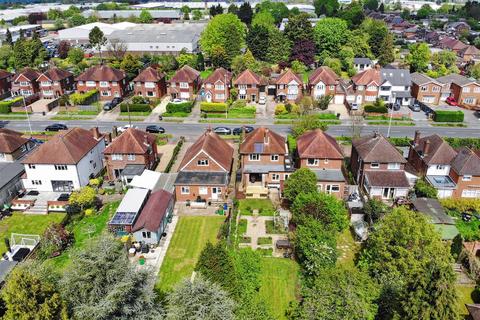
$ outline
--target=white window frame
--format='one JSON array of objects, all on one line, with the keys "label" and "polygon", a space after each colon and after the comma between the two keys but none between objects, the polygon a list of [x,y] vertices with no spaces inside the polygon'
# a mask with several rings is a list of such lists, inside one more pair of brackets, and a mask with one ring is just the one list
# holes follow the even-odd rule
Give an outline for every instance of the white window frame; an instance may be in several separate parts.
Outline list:
[{"label": "white window frame", "polygon": [[189,86],[188,82],[180,82],[180,83],[179,87],[183,89],[188,89],[189,87]]},{"label": "white window frame", "polygon": [[136,155],[134,154],[127,154],[127,160],[131,161],[135,161],[136,157]]},{"label": "white window frame", "polygon": [[372,169],[376,169],[380,168],[380,163],[376,162],[372,162],[371,164],[370,162],[370,168]]},{"label": "white window frame", "polygon": [[96,86],[96,82],[94,81],[86,81],[85,84],[87,87],[94,87]]},{"label": "white window frame", "polygon": [[109,85],[108,81],[100,81],[99,84],[100,87],[108,87]]},{"label": "white window frame", "polygon": [[260,154],[256,153],[251,153],[253,154],[249,154],[249,161],[260,161]]},{"label": "white window frame", "polygon": [[327,184],[325,188],[325,192],[328,193],[336,193],[340,192],[340,185],[336,184]]},{"label": "white window frame", "polygon": [[388,163],[388,167],[387,165],[388,170],[399,170],[401,166],[400,167],[400,163]]},{"label": "white window frame", "polygon": [[470,87],[463,87],[462,90],[463,93],[469,93],[470,91]]},{"label": "white window frame", "polygon": [[181,194],[190,194],[190,187],[188,186],[181,186]]},{"label": "white window frame", "polygon": [[199,189],[199,195],[208,195],[208,187],[202,186],[200,186]]},{"label": "white window frame", "polygon": [[123,155],[121,154],[112,154],[111,159],[114,161],[119,161],[123,160]]},{"label": "white window frame", "polygon": [[462,181],[471,181],[472,179],[472,175],[465,175],[462,177]]},{"label": "white window frame", "polygon": [[271,161],[279,161],[279,155],[277,154],[272,154],[271,157]]},{"label": "white window frame", "polygon": [[307,166],[318,166],[320,161],[318,160],[320,159],[314,158],[307,158]]},{"label": "white window frame", "polygon": [[50,86],[53,84],[49,81],[42,81],[40,84],[42,87]]}]

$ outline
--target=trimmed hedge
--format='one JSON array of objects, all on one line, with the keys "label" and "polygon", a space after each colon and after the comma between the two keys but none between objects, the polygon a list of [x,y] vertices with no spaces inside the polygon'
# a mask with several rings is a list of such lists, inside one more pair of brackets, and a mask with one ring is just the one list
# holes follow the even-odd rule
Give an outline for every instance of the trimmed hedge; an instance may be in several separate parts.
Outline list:
[{"label": "trimmed hedge", "polygon": [[181,136],[178,142],[173,151],[172,156],[167,165],[165,169],[165,173],[169,173],[172,167],[175,162],[179,152],[185,140],[186,139],[182,136]]},{"label": "trimmed hedge", "polygon": [[80,93],[74,93],[70,95],[70,101],[71,101],[73,105],[83,105],[90,104],[98,100],[98,95],[99,91],[96,89],[94,89],[89,91],[82,94]]},{"label": "trimmed hedge", "polygon": [[459,110],[457,111],[439,110],[435,110],[433,120],[436,122],[463,122],[464,120],[464,112]]},{"label": "trimmed hedge", "polygon": [[167,113],[174,113],[181,112],[190,113],[193,107],[194,103],[193,101],[186,101],[188,102],[176,103],[168,103],[166,107]]},{"label": "trimmed hedge", "polygon": [[364,111],[368,113],[388,113],[388,108],[385,106],[366,105],[365,105],[364,107]]},{"label": "trimmed hedge", "polygon": [[233,108],[241,108],[246,107],[246,101],[244,100],[237,100],[233,102],[230,107]]},{"label": "trimmed hedge", "polygon": [[[121,107],[121,112],[126,112],[130,111],[131,112],[150,112],[151,110],[151,108],[149,104],[132,104],[122,103],[120,107]],[[128,104],[128,108],[127,106]]]},{"label": "trimmed hedge", "polygon": [[11,112],[11,109],[14,104],[22,100],[22,97],[18,97],[13,99],[5,101],[0,101],[0,114],[6,114]]},{"label": "trimmed hedge", "polygon": [[225,103],[216,103],[202,102],[200,106],[200,110],[203,112],[226,112],[227,110],[227,104]]}]

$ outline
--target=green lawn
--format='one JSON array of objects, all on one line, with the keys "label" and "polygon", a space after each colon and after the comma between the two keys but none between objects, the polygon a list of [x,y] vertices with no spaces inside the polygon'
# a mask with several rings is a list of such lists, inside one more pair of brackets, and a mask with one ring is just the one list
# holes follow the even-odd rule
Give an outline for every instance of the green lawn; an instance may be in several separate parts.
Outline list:
[{"label": "green lawn", "polygon": [[456,285],[458,296],[458,301],[461,315],[463,316],[467,316],[468,312],[465,306],[465,304],[467,304],[480,303],[480,294],[479,292],[475,292],[475,286],[473,285],[462,285],[458,284]]},{"label": "green lawn", "polygon": [[200,72],[200,76],[202,79],[206,79],[212,72],[213,74],[213,70],[211,69],[207,69],[205,70]]},{"label": "green lawn", "polygon": [[256,209],[259,210],[259,215],[264,216],[273,216],[275,211],[275,209],[271,201],[267,199],[241,199],[243,200],[239,200],[239,208],[241,215],[252,215],[252,211]]},{"label": "green lawn", "polygon": [[337,237],[337,248],[339,256],[337,262],[338,263],[344,265],[354,266],[354,261],[356,253],[358,252],[360,248],[358,244],[355,243],[351,230],[349,228],[340,233]]},{"label": "green lawn", "polygon": [[177,283],[185,277],[190,277],[193,271],[194,267],[201,252],[207,242],[215,242],[217,237],[218,232],[224,220],[224,217],[214,217],[210,216],[206,217],[198,216],[184,216],[180,217],[161,268],[156,286],[157,290],[168,291]]},{"label": "green lawn", "polygon": [[30,234],[42,236],[45,229],[52,223],[59,223],[64,219],[65,215],[64,213],[53,213],[45,215],[28,215],[20,213],[13,213],[13,215],[9,217],[6,217],[0,221],[0,238],[2,239],[0,242],[0,254],[3,254],[6,250],[5,242],[2,240],[5,238],[11,239],[10,238],[11,233]]},{"label": "green lawn", "polygon": [[285,312],[290,302],[295,300],[298,295],[299,285],[299,281],[298,277],[299,271],[299,266],[295,261],[281,258],[262,258],[262,269],[261,278],[262,284],[260,290],[260,294],[265,300],[274,314],[276,319],[286,319]]}]

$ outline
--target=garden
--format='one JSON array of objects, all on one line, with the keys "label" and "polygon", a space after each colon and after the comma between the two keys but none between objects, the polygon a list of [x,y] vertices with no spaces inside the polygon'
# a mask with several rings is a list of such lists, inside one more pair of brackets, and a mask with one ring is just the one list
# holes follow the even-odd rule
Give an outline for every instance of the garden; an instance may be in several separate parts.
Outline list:
[{"label": "garden", "polygon": [[257,211],[259,216],[272,216],[275,214],[276,210],[273,205],[271,201],[267,199],[243,199],[238,201],[238,209],[240,214],[244,216],[252,215],[253,211]]},{"label": "garden", "polygon": [[[229,119],[254,119],[256,112],[256,107],[252,105],[248,105],[244,100],[238,100],[231,103],[224,103],[204,102],[200,103],[201,117],[205,119],[215,118],[220,119],[220,118]],[[203,120],[206,122],[211,122],[208,120]]]},{"label": "garden", "polygon": [[317,100],[314,100],[310,97],[303,97],[298,104],[294,103],[281,103],[276,105],[274,113],[275,113],[275,124],[290,124],[299,119],[304,115],[308,114],[312,117],[326,124],[341,124],[338,119],[339,115],[327,110],[332,97],[328,96],[326,97],[322,97]]},{"label": "garden", "polygon": [[193,101],[184,101],[179,103],[173,102],[169,102],[166,107],[166,112],[161,115],[164,117],[188,117],[191,112],[195,102]]},{"label": "garden", "polygon": [[157,99],[150,99],[139,96],[134,96],[130,101],[126,101],[120,104],[120,116],[117,120],[123,121],[130,120],[136,120],[140,121],[145,119],[152,111],[156,107],[159,102]]},{"label": "garden", "polygon": [[[480,240],[480,200],[474,199],[444,199],[440,200],[442,205],[446,210],[447,214],[453,217],[457,228],[464,241],[476,241]],[[464,214],[470,215],[470,217],[464,216]]]}]

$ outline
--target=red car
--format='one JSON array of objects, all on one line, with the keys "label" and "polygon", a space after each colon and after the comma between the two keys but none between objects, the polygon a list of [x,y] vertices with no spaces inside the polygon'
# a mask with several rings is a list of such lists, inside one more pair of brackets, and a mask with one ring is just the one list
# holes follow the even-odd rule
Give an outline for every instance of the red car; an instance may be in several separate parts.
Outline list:
[{"label": "red car", "polygon": [[458,106],[458,104],[455,99],[455,98],[451,96],[446,99],[446,103],[452,106]]}]

